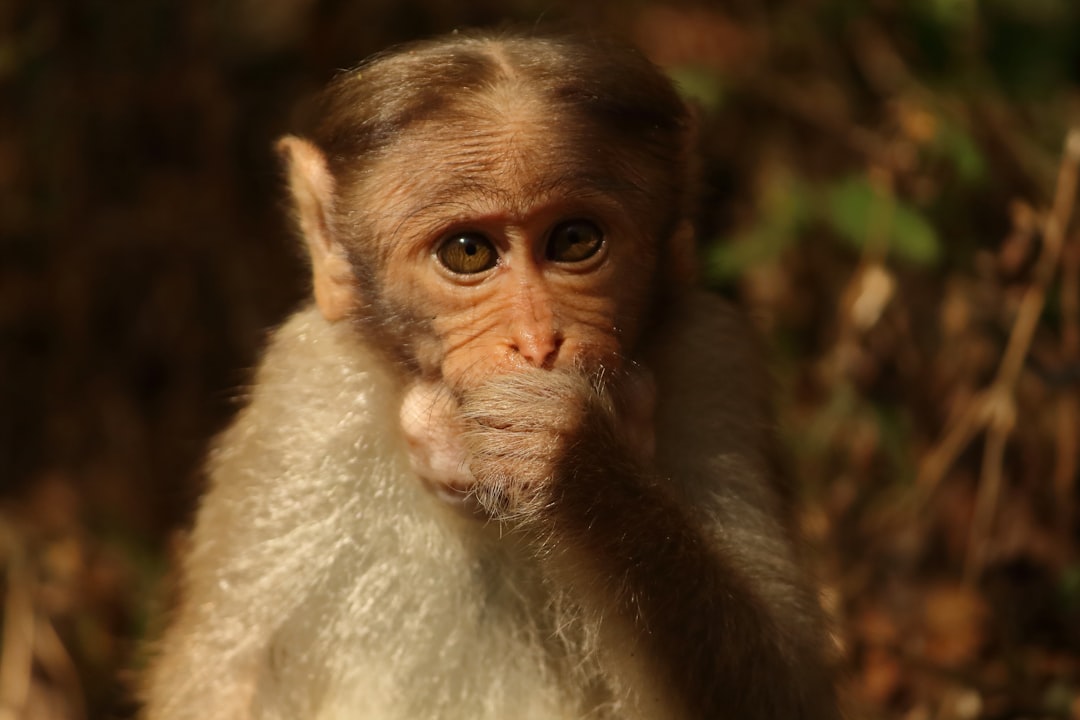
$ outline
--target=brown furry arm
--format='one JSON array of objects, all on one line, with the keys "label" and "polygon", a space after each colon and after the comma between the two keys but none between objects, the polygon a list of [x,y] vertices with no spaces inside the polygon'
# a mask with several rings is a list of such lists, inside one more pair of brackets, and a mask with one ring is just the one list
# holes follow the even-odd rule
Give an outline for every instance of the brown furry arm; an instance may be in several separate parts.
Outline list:
[{"label": "brown furry arm", "polygon": [[[776,616],[776,605],[759,596],[763,586],[744,573],[740,557],[762,551],[725,548],[723,526],[706,533],[695,511],[680,505],[675,485],[640,466],[618,431],[617,403],[581,376],[540,371],[498,379],[464,399],[463,412],[474,423],[469,436],[480,501],[494,516],[530,537],[550,575],[607,626],[600,631],[611,654],[629,656],[642,677],[661,678],[659,692],[691,718],[784,719],[831,720],[839,717],[819,633],[798,628]],[[723,478],[696,478],[700,482],[723,483]],[[639,704],[650,704],[651,697],[640,697]]]}]

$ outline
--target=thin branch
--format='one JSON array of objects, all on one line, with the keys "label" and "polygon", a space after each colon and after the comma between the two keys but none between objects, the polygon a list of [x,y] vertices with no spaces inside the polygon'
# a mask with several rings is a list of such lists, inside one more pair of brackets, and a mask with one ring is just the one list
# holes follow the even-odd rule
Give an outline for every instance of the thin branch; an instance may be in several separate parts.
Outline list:
[{"label": "thin branch", "polygon": [[1033,280],[1021,300],[1005,352],[994,380],[989,387],[972,398],[946,432],[944,438],[925,458],[919,472],[918,488],[923,502],[915,503],[919,507],[932,495],[959,455],[980,431],[987,430],[988,435],[970,539],[966,575],[970,578],[978,574],[982,556],[982,544],[991,532],[1002,485],[1002,467],[1006,443],[1015,423],[1015,389],[1046,301],[1046,295],[1061,259],[1065,233],[1072,215],[1080,169],[1080,128],[1074,128],[1068,134],[1060,167],[1053,205],[1044,225],[1042,249],[1033,273]]},{"label": "thin branch", "polygon": [[1080,165],[1080,127],[1069,132],[1061,166],[1053,205],[1044,228],[1042,250],[1034,271],[1033,283],[1023,297],[1004,358],[1000,367],[996,382],[1014,386],[1022,368],[1046,300],[1046,293],[1056,271],[1064,244],[1064,235],[1071,217],[1076,194],[1078,169]]},{"label": "thin branch", "polygon": [[1003,465],[1008,438],[1015,425],[1015,404],[1013,398],[1000,388],[994,406],[989,414],[990,418],[982,461],[982,471],[968,541],[964,570],[964,579],[969,582],[976,580],[986,560],[984,539],[990,536],[1003,483]]},{"label": "thin branch", "polygon": [[[1062,393],[1058,401],[1055,446],[1055,461],[1053,473],[1053,487],[1059,532],[1065,537],[1071,530],[1074,518],[1074,486],[1080,464],[1080,446],[1077,441],[1080,436],[1080,389],[1074,383]],[[1062,318],[1061,359],[1066,367],[1080,367],[1080,233],[1073,233],[1063,249],[1061,262],[1062,270],[1060,293]]]},{"label": "thin branch", "polygon": [[1015,388],[1046,301],[1047,292],[1056,272],[1062,254],[1065,232],[1071,219],[1077,188],[1077,177],[1080,170],[1080,127],[1070,131],[1067,137],[1053,205],[1045,224],[1042,249],[1034,271],[1033,282],[1023,296],[1008,344],[996,378],[989,392],[994,404],[989,415],[988,437],[969,541],[965,575],[970,580],[978,576],[984,558],[983,545],[992,532],[1002,485],[1002,469],[1006,442],[1015,424]]},{"label": "thin branch", "polygon": [[13,720],[20,717],[25,707],[29,694],[32,677],[35,617],[30,588],[29,573],[25,566],[24,552],[14,533],[7,525],[4,517],[0,514],[0,562],[6,558],[7,564],[6,577],[7,590],[4,603],[3,622],[3,643],[0,652],[0,720]]}]

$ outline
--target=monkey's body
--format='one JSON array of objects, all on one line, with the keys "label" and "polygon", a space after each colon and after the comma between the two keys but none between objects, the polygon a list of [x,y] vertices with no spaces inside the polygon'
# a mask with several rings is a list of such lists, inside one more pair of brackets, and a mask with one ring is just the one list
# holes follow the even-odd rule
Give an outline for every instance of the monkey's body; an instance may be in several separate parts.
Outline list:
[{"label": "monkey's body", "polygon": [[[412,471],[396,421],[401,391],[379,355],[365,348],[350,326],[328,324],[314,308],[299,312],[282,327],[266,353],[249,406],[223,438],[211,462],[211,487],[198,517],[186,568],[190,597],[165,646],[177,650],[162,657],[156,669],[161,718],[203,720],[244,718],[383,719],[654,717],[633,708],[650,689],[625,687],[621,669],[613,674],[597,644],[598,630],[572,599],[544,580],[528,551],[493,525],[477,536],[476,523],[427,492]],[[810,602],[775,518],[778,499],[768,482],[766,414],[747,377],[755,374],[750,348],[721,344],[740,322],[721,301],[700,297],[688,326],[669,330],[676,357],[658,352],[659,426],[671,429],[657,438],[661,477],[695,478],[671,489],[686,497],[716,541],[744,555],[779,617],[803,617]],[[703,394],[695,379],[707,372],[719,382]],[[238,680],[253,690],[250,698],[237,694]],[[289,411],[300,403],[309,410],[301,416]],[[700,445],[699,452],[686,453],[687,441]],[[686,467],[689,456],[701,467]]]},{"label": "monkey's body", "polygon": [[299,223],[312,259],[316,305],[295,315],[273,336],[248,405],[220,440],[185,562],[180,607],[149,676],[147,715],[152,720],[363,720],[614,718],[624,719],[837,720],[820,612],[792,554],[785,495],[775,471],[765,382],[746,330],[724,303],[684,287],[692,250],[687,112],[667,79],[635,53],[573,39],[451,36],[378,58],[330,87],[325,121],[313,140],[282,140]]},{"label": "monkey's body", "polygon": [[[553,626],[527,607],[542,592],[528,566],[501,562],[506,544],[462,530],[477,521],[465,518],[426,491],[412,471],[397,424],[400,395],[383,362],[359,342],[350,327],[328,324],[313,307],[294,316],[279,330],[265,357],[250,404],[223,438],[211,462],[211,486],[196,523],[185,575],[197,579],[182,612],[206,617],[180,617],[175,627],[185,637],[168,637],[166,646],[184,650],[163,656],[155,674],[168,705],[156,709],[164,718],[303,718],[335,720],[350,718],[528,718],[575,717],[559,707],[576,699],[562,696],[542,644],[556,644]],[[252,684],[253,697],[236,696],[237,678]],[[190,664],[192,645],[206,661]],[[301,416],[289,411],[299,402],[310,410]],[[319,548],[317,563],[302,548]]]}]

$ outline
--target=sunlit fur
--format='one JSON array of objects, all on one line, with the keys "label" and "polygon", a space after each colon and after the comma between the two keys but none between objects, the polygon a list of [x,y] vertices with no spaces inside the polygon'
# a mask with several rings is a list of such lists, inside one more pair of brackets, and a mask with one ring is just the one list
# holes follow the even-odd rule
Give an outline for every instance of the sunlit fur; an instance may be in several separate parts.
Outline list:
[{"label": "sunlit fur", "polygon": [[330,325],[313,309],[297,314],[280,330],[266,355],[250,405],[221,441],[212,461],[212,486],[202,505],[185,568],[187,599],[167,638],[151,679],[148,717],[208,720],[216,718],[532,718],[581,717],[591,700],[591,678],[598,672],[586,650],[588,630],[575,621],[574,612],[536,613],[535,608],[562,603],[521,557],[511,560],[513,541],[449,510],[418,483],[408,466],[396,424],[398,398],[393,381],[346,325]]},{"label": "sunlit fur", "polygon": [[[334,719],[660,717],[648,704],[658,691],[640,685],[651,677],[626,658],[607,661],[597,639],[604,636],[602,619],[543,576],[515,536],[461,515],[423,488],[409,467],[397,424],[399,385],[345,323],[329,324],[312,308],[282,326],[268,350],[249,406],[222,439],[211,463],[212,486],[202,505],[185,566],[186,596],[150,678],[148,717],[161,719],[290,718]],[[656,351],[660,473],[693,510],[693,518],[744,571],[792,644],[808,647],[821,640],[817,614],[790,555],[769,475],[762,400],[740,324],[721,302],[698,297],[691,312],[666,338],[674,352]],[[761,694],[776,692],[763,677]],[[595,580],[587,592],[602,592]]]},{"label": "sunlit fur", "polygon": [[[451,38],[385,57],[362,70],[381,103],[358,91],[355,74],[337,82],[321,144],[288,138],[281,143],[301,229],[313,260],[316,304],[295,314],[273,335],[248,405],[217,444],[183,569],[180,606],[155,655],[145,689],[148,720],[369,720],[607,718],[611,719],[838,720],[819,610],[794,556],[787,519],[789,496],[777,474],[765,380],[747,330],[724,302],[675,284],[668,256],[682,237],[684,110],[665,79],[643,60],[580,41]],[[464,229],[488,232],[505,262],[475,285],[445,273],[432,251],[447,234]],[[576,269],[547,263],[542,248],[549,227],[583,216],[605,231],[606,253]],[[485,79],[486,85],[454,105],[461,72]],[[464,122],[481,99],[504,112]],[[566,117],[545,120],[536,90]],[[566,93],[551,66],[576,68]],[[388,131],[364,135],[380,116]],[[414,86],[398,89],[398,66]],[[598,97],[599,112],[580,110]]]}]

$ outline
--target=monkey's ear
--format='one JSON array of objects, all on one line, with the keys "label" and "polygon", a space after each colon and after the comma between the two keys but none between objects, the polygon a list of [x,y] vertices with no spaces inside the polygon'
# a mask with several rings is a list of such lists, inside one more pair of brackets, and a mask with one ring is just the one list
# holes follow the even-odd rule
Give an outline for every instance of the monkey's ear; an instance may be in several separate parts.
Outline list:
[{"label": "monkey's ear", "polygon": [[288,180],[299,224],[311,259],[315,300],[321,312],[327,320],[332,322],[343,318],[357,305],[358,291],[350,263],[344,250],[331,234],[327,220],[333,201],[334,181],[327,168],[323,153],[311,143],[298,137],[287,136],[278,141],[276,148],[287,164]]}]

